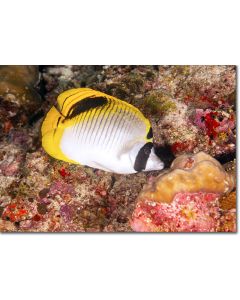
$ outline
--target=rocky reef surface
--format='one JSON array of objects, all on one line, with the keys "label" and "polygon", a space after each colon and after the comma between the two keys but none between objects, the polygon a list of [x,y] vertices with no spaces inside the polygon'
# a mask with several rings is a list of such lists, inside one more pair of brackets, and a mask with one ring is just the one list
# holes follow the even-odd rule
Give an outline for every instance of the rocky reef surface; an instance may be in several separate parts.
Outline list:
[{"label": "rocky reef surface", "polygon": [[[236,197],[235,186],[229,178],[229,189],[225,191],[225,186],[217,185],[206,190],[200,187],[190,190],[186,188],[179,190],[168,199],[166,195],[149,207],[149,199],[141,196],[166,172],[145,172],[129,175],[118,175],[56,160],[48,156],[41,147],[40,129],[43,117],[56,101],[57,95],[67,89],[77,87],[89,87],[117,97],[138,107],[152,123],[155,147],[168,144],[177,158],[176,163],[182,155],[198,153],[202,151],[218,159],[223,166],[219,165],[214,170],[220,176],[232,176],[235,171],[236,131],[236,68],[232,66],[43,66],[39,68],[35,66],[2,66],[0,72],[0,231],[7,232],[90,232],[169,231],[215,231],[221,232],[236,231]],[[177,165],[182,170],[190,165],[192,161],[188,159],[187,165]]]},{"label": "rocky reef surface", "polygon": [[212,232],[221,231],[224,224],[228,223],[230,213],[232,217],[231,227],[225,228],[225,230],[236,231],[236,220],[234,219],[235,211],[234,206],[229,209],[224,209],[221,205],[221,199],[223,195],[229,195],[233,191],[236,186],[236,180],[235,171],[231,170],[227,171],[222,167],[220,163],[204,152],[200,152],[192,155],[181,155],[173,161],[171,168],[162,172],[144,187],[138,198],[137,204],[131,222],[132,227],[135,231],[152,232]]}]

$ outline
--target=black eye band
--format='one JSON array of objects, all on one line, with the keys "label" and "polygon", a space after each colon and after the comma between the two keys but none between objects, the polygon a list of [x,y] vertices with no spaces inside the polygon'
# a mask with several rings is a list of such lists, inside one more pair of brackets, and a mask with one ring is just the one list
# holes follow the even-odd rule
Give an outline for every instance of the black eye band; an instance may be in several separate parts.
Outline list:
[{"label": "black eye band", "polygon": [[134,165],[134,169],[138,172],[145,170],[147,162],[148,159],[152,149],[153,145],[153,143],[149,142],[150,143],[146,143],[139,151],[136,158]]}]

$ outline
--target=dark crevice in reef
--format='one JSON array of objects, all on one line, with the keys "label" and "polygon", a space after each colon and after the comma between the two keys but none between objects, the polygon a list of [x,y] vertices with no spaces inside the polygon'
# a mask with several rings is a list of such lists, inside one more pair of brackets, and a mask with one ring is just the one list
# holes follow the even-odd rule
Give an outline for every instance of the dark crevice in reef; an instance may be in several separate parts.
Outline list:
[{"label": "dark crevice in reef", "polygon": [[31,127],[32,126],[44,116],[45,112],[42,108],[42,106],[45,102],[45,95],[46,95],[48,91],[47,92],[46,84],[47,84],[42,74],[45,69],[48,66],[42,65],[40,66],[38,66],[39,74],[39,81],[36,87],[35,88],[37,92],[41,98],[42,99],[42,103],[39,109],[37,109],[29,119],[28,123]]},{"label": "dark crevice in reef", "polygon": [[[37,90],[40,95],[44,99],[45,96],[47,92],[46,86],[46,82],[42,75],[42,70],[43,72],[44,68],[40,68],[43,66],[39,66],[40,78],[39,82],[36,89],[37,89]],[[44,65],[43,67],[45,67]]]},{"label": "dark crevice in reef", "polygon": [[45,113],[44,112],[41,108],[40,110],[35,113],[32,117],[31,116],[28,123],[31,127],[32,126],[39,120],[43,117]]},{"label": "dark crevice in reef", "polygon": [[217,160],[222,164],[225,164],[234,160],[235,158],[236,160],[236,151],[232,152],[226,153],[224,153],[220,155],[218,155],[214,158]]}]

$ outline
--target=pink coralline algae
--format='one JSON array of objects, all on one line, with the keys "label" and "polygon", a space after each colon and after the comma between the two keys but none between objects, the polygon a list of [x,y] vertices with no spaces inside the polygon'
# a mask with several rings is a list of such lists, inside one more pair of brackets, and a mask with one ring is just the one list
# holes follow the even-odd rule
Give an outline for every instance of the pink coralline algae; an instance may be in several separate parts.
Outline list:
[{"label": "pink coralline algae", "polygon": [[59,181],[54,182],[54,183],[50,188],[49,194],[52,196],[57,195],[65,195],[63,194],[75,195],[75,192],[73,186],[64,182],[59,180]]},{"label": "pink coralline algae", "polygon": [[235,172],[226,172],[219,162],[203,152],[192,155],[182,155],[174,160],[169,170],[164,170],[160,175],[153,179],[144,187],[137,200],[137,204],[132,217],[131,226],[134,231],[147,232],[207,232],[230,231],[235,231],[233,216],[228,228],[223,227],[225,211],[221,208],[219,199],[223,196],[230,193],[235,187]]},{"label": "pink coralline algae", "polygon": [[170,204],[164,203],[158,203],[150,201],[142,202],[138,203],[136,210],[134,212],[131,224],[133,230],[141,232],[216,232],[219,225],[220,211],[218,204],[219,195],[214,193],[204,193],[201,192],[197,193],[178,193]]},{"label": "pink coralline algae", "polygon": [[20,165],[23,159],[23,154],[21,153],[17,153],[15,157],[12,156],[8,156],[6,160],[3,160],[0,164],[0,174],[2,174],[5,176],[15,176],[19,171]]},{"label": "pink coralline algae", "polygon": [[60,209],[60,214],[65,222],[70,222],[71,219],[73,215],[73,211],[72,207],[66,204],[65,204],[61,206]]}]

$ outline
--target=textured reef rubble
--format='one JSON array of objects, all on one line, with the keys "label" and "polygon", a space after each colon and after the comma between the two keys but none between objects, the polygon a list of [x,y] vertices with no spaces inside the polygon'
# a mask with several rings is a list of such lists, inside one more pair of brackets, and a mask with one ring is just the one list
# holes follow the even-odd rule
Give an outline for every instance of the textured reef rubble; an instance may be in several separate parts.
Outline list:
[{"label": "textured reef rubble", "polygon": [[[236,176],[233,170],[227,172],[221,165],[221,164],[210,156],[202,152],[192,155],[182,155],[175,159],[172,164],[170,169],[164,171],[145,186],[138,198],[137,205],[132,217],[131,226],[135,231],[152,232],[214,232],[222,230],[222,223],[224,223],[224,216],[229,219],[229,212],[224,210],[219,201],[222,196],[230,194],[236,187]],[[236,231],[234,215],[237,211],[231,207],[231,213],[233,214],[231,227],[226,229],[226,231]]]},{"label": "textured reef rubble", "polygon": [[[193,154],[203,151],[213,157],[223,156],[228,160],[234,156],[236,144],[236,68],[232,66],[44,66],[39,69],[35,66],[26,67],[22,66],[0,67],[0,124],[1,128],[0,139],[0,231],[9,232],[97,232],[156,231],[236,231],[236,193],[234,187],[229,188],[229,192],[223,192],[216,189],[203,190],[199,188],[194,190],[184,189],[171,196],[169,201],[149,201],[156,206],[148,206],[148,199],[142,196],[147,193],[147,187],[154,185],[163,172],[151,172],[128,175],[119,175],[55,160],[47,155],[41,147],[40,130],[43,117],[56,100],[57,95],[67,89],[77,87],[90,87],[115,96],[136,106],[151,120],[155,146],[169,145],[177,158],[184,154]],[[235,160],[225,167],[229,175],[235,171]],[[171,204],[175,202],[175,209],[170,212]],[[161,218],[165,221],[163,225],[159,223]],[[182,225],[177,226],[176,219]]]}]

